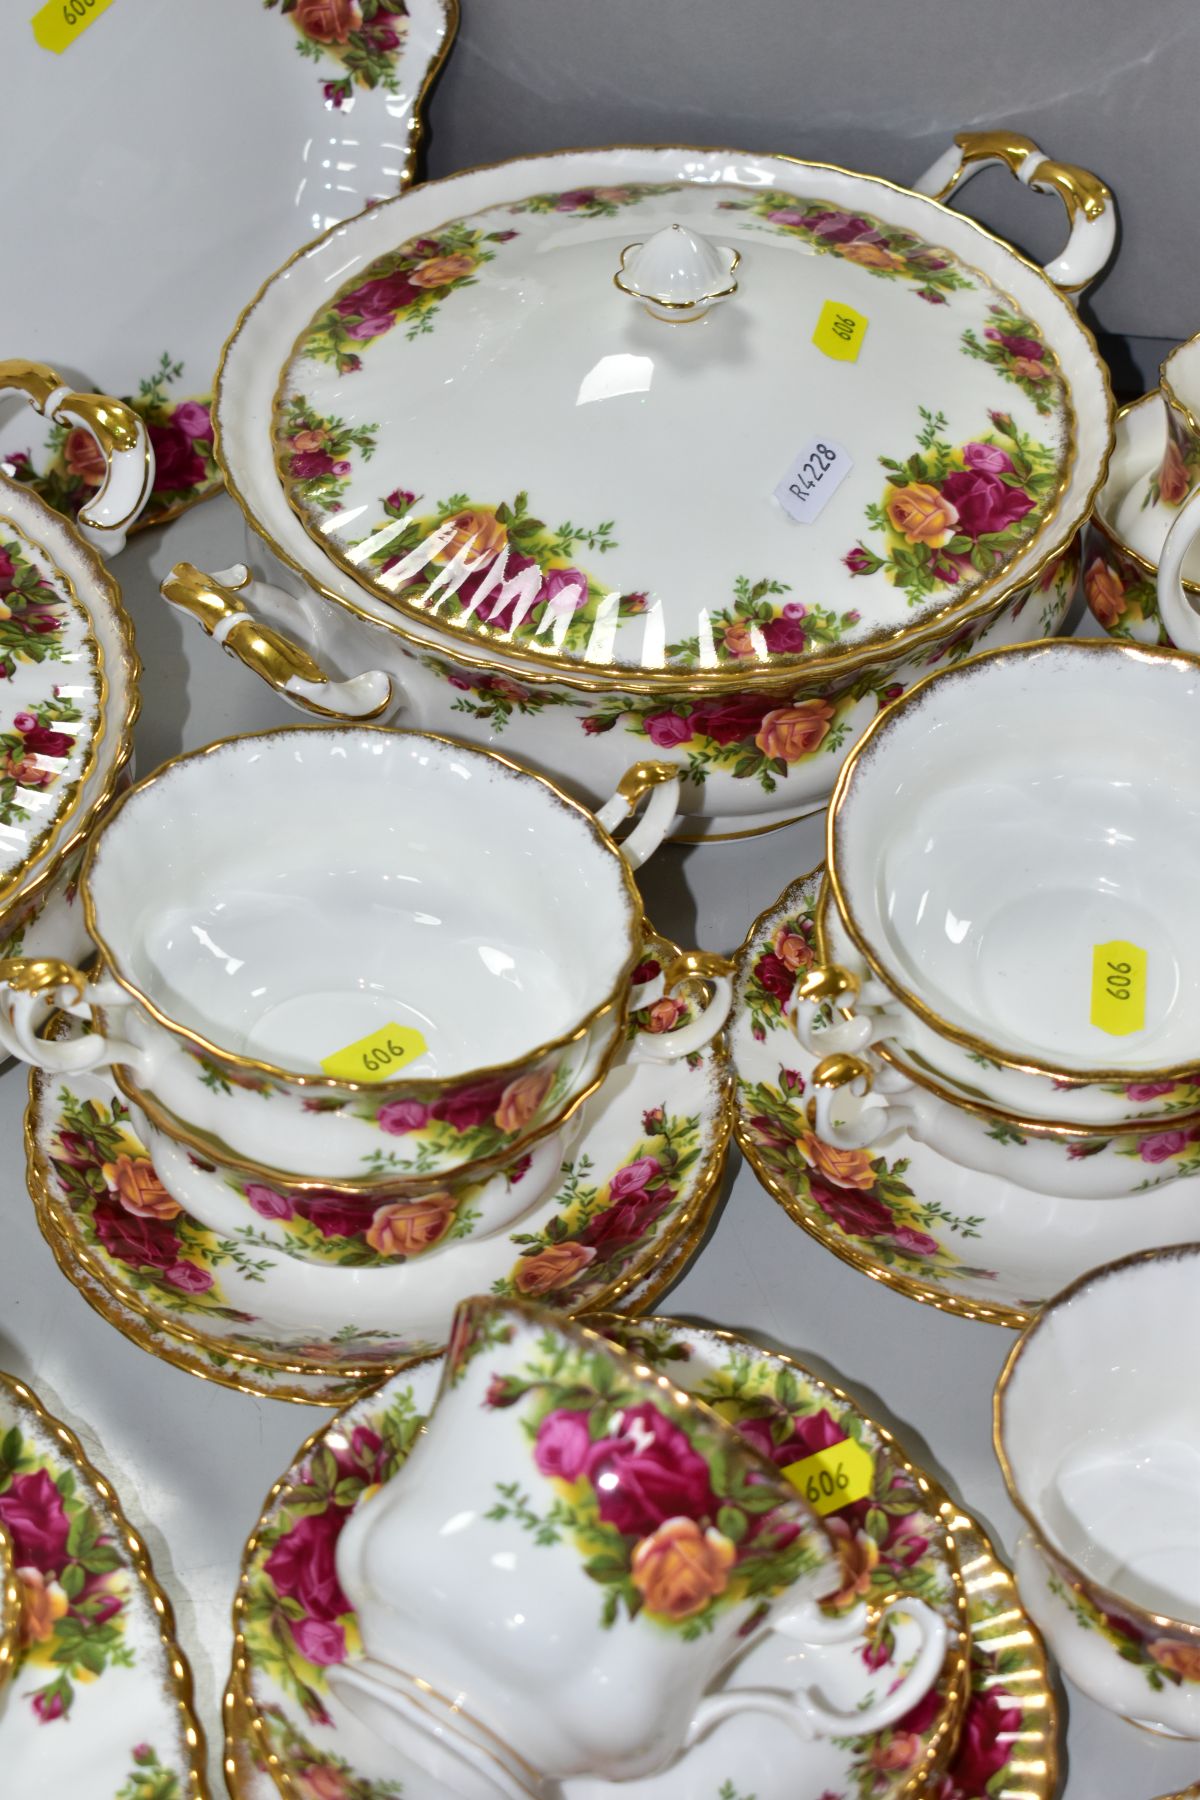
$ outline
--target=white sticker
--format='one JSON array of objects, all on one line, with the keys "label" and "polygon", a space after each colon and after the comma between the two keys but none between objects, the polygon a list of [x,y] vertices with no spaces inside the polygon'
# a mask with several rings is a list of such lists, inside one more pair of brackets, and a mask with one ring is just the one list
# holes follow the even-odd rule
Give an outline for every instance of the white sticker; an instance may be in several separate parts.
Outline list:
[{"label": "white sticker", "polygon": [[810,523],[816,519],[854,466],[845,448],[829,437],[817,437],[806,444],[797,455],[775,490],[775,497],[791,518],[801,523]]}]

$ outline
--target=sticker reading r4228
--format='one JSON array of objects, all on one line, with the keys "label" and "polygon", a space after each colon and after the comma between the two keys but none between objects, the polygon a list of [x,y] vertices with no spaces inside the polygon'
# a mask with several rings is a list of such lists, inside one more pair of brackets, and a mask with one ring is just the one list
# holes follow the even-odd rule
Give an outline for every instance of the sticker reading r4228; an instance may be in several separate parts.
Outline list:
[{"label": "sticker reading r4228", "polygon": [[389,1080],[428,1049],[421,1033],[414,1028],[391,1023],[334,1053],[320,1063],[323,1072],[333,1078],[366,1083],[377,1083]]},{"label": "sticker reading r4228", "polygon": [[792,519],[804,524],[814,522],[853,467],[852,459],[844,447],[828,436],[815,437],[801,449],[775,489],[775,498]]}]

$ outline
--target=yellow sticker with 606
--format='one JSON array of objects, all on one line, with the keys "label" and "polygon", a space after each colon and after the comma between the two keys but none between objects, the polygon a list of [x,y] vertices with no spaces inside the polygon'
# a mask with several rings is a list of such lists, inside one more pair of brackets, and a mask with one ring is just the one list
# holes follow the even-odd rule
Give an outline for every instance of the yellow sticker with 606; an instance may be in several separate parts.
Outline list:
[{"label": "yellow sticker with 606", "polygon": [[781,1474],[807,1501],[816,1513],[825,1514],[868,1496],[871,1492],[873,1477],[873,1458],[867,1450],[853,1439],[848,1440],[822,1449],[781,1469]]},{"label": "yellow sticker with 606", "polygon": [[1143,1029],[1145,1020],[1147,952],[1142,948],[1122,939],[1093,946],[1090,1023],[1109,1034],[1121,1036]]},{"label": "yellow sticker with 606", "polygon": [[392,1023],[384,1026],[332,1054],[321,1062],[322,1072],[334,1078],[366,1083],[376,1083],[389,1080],[428,1049],[421,1032],[413,1028]]},{"label": "yellow sticker with 606", "polygon": [[869,321],[865,316],[846,304],[830,300],[824,303],[812,339],[813,344],[831,359],[853,362],[857,360]]},{"label": "yellow sticker with 606", "polygon": [[58,54],[69,48],[87,29],[97,17],[113,4],[113,0],[49,0],[33,16],[31,22],[35,39],[41,47]]}]

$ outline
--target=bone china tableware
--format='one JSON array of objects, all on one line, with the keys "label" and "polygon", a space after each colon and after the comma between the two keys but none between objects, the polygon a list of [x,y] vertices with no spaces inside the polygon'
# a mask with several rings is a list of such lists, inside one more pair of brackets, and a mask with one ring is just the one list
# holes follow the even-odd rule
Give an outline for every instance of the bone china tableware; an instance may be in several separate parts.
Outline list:
[{"label": "bone china tableware", "polygon": [[[1074,1618],[1072,1631],[1045,1607],[1040,1583],[1021,1581],[1027,1605],[1041,1618],[1067,1672],[1099,1703],[1173,1734],[1200,1738],[1200,1417],[1190,1376],[1200,1336],[1195,1298],[1200,1246],[1185,1244],[1135,1255],[1089,1273],[1053,1301],[1013,1349],[995,1390],[995,1445],[1011,1498],[1032,1530],[1037,1554],[1047,1564],[1049,1588]],[[1086,1633],[1088,1649],[1074,1648]]]},{"label": "bone china tableware", "polygon": [[80,535],[32,494],[0,476],[0,956],[54,942],[56,950],[75,961],[91,948],[73,894],[83,843],[123,777],[130,760],[140,672],[131,626],[115,583]]},{"label": "bone china tableware", "polygon": [[[1157,586],[1159,545],[1152,560],[1141,555],[1119,533],[1115,521],[1122,499],[1161,462],[1166,434],[1165,403],[1157,389],[1122,408],[1116,419],[1113,455],[1107,477],[1084,535],[1082,587],[1093,619],[1108,635],[1132,642],[1169,646],[1173,643],[1158,613]],[[1191,605],[1200,597],[1200,587],[1186,581],[1183,587]]]},{"label": "bone china tableware", "polygon": [[[827,166],[721,150],[623,148],[522,159],[427,184],[338,228],[287,263],[247,307],[224,351],[215,405],[223,470],[253,529],[253,558],[285,585],[253,580],[241,560],[214,575],[180,564],[163,592],[297,705],[369,717],[393,706],[506,747],[593,798],[610,789],[633,747],[672,757],[681,767],[686,829],[700,834],[759,829],[823,804],[842,754],[878,707],[939,656],[1059,628],[1074,585],[1074,539],[1104,472],[1112,424],[1109,385],[1092,340],[1054,280],[1084,284],[1108,256],[1115,216],[1110,195],[1094,177],[1049,161],[1026,138],[967,133],[925,184],[941,194],[991,159],[1065,199],[1074,224],[1070,254],[1046,275],[972,223],[919,194]],[[510,466],[513,411],[538,421]]]},{"label": "bone china tableware", "polygon": [[814,960],[820,869],[792,884],[754,923],[737,958],[737,980],[728,1036],[737,1079],[735,1130],[739,1146],[765,1189],[816,1242],[863,1273],[913,1299],[971,1319],[1019,1329],[1053,1296],[1087,1270],[1152,1244],[1175,1244],[1194,1230],[1200,1196],[1200,1139],[1164,1120],[1154,1139],[1145,1141],[1139,1166],[1146,1178],[1173,1164],[1184,1179],[1099,1204],[1020,1186],[1010,1176],[1022,1146],[1009,1127],[1012,1156],[1004,1175],[965,1168],[902,1130],[884,1147],[845,1149],[824,1141],[813,1129],[811,1103],[820,1054],[799,1043],[789,1021],[793,992]]},{"label": "bone china tableware", "polygon": [[[836,1544],[798,1492],[720,1416],[603,1338],[529,1303],[481,1298],[460,1305],[435,1406],[407,1462],[344,1528],[337,1549],[338,1582],[357,1614],[365,1655],[354,1665],[331,1664],[330,1685],[343,1702],[463,1800],[543,1800],[554,1781],[585,1772],[622,1780],[660,1770],[722,1719],[745,1709],[783,1720],[801,1741],[893,1725],[925,1697],[941,1670],[947,1643],[945,1622],[926,1604],[905,1597],[895,1605],[917,1623],[920,1641],[910,1666],[889,1693],[850,1711],[830,1705],[820,1692],[819,1648],[857,1640],[867,1649],[871,1613],[864,1603],[835,1620],[818,1603],[836,1589]],[[767,1628],[813,1648],[815,1669],[786,1695],[762,1688],[705,1696],[750,1635]]]},{"label": "bone china tableware", "polygon": [[[166,1192],[108,1072],[33,1077],[26,1127],[28,1184],[40,1226],[66,1278],[121,1332],[151,1354],[204,1377],[263,1396],[337,1405],[418,1356],[445,1349],[454,1307],[466,1293],[485,1291],[545,1298],[572,1313],[619,1305],[627,1313],[650,1305],[692,1258],[716,1208],[731,1129],[730,1080],[722,1041],[704,1050],[666,1063],[628,1062],[620,1051],[603,1085],[581,1109],[579,1129],[554,1190],[511,1230],[477,1240],[469,1238],[409,1267],[403,1203],[383,1200],[374,1243],[366,1244],[359,1198],[351,1215],[315,1194],[305,1213],[346,1266],[317,1268],[279,1250],[241,1196],[231,1195],[218,1229],[201,1226]],[[679,1030],[687,1030],[712,984],[688,984]],[[675,948],[653,939],[645,948],[666,965]],[[279,1195],[256,1195],[269,1214],[279,1213]]]},{"label": "bone china tableware", "polygon": [[[419,1178],[500,1161],[536,1131],[560,1121],[600,1081],[621,1037],[642,935],[641,903],[630,870],[657,846],[674,816],[677,782],[671,767],[637,764],[599,818],[506,759],[443,739],[366,727],[333,730],[302,727],[227,740],[173,761],[122,796],[91,843],[80,878],[89,930],[101,954],[91,982],[54,960],[3,962],[3,1042],[26,1060],[61,1071],[112,1064],[126,1093],[172,1133],[214,1137],[233,1157],[312,1178]],[[709,971],[715,980],[712,1008],[685,1033],[640,1034],[632,1054],[652,1060],[689,1054],[721,1028],[731,989],[719,961],[692,955],[664,973],[671,982]],[[50,996],[99,1027],[89,1039],[47,1045],[33,1030]],[[620,850],[604,828],[625,820],[645,795],[646,811]]]},{"label": "bone china tableware", "polygon": [[[5,295],[12,334],[31,354],[71,360],[72,383],[126,395],[146,421],[158,458],[146,521],[162,520],[219,488],[211,414],[211,379],[222,332],[254,271],[266,271],[308,237],[402,186],[412,175],[425,94],[453,39],[457,0],[383,0],[364,8],[346,0],[272,0],[268,6],[225,0],[176,9],[168,32],[152,0],[123,0],[104,15],[44,7],[31,29],[30,12],[11,7],[0,18],[0,66],[5,70],[5,122],[11,143],[30,147],[31,179],[7,184],[7,224],[38,276]],[[70,514],[89,512],[104,467],[76,422],[45,426],[24,409],[0,411],[0,458],[55,506]],[[105,103],[83,150],[78,134],[46,130],[48,117],[95,119],[100,95],[136,96],[136,103]],[[131,219],[145,233],[135,256],[118,242]],[[80,269],[104,271],[86,283],[87,305],[80,305]]]},{"label": "bone china tableware", "polygon": [[110,1481],[95,1468],[72,1432],[47,1412],[27,1386],[0,1374],[0,1527],[12,1546],[22,1623],[8,1682],[0,1699],[0,1765],[5,1795],[69,1796],[74,1800],[140,1800],[143,1795],[172,1800],[207,1800],[204,1739],[193,1710],[191,1672],[175,1638],[171,1605],[156,1580],[147,1551],[125,1517]]},{"label": "bone china tableware", "polygon": [[[1116,507],[1114,520],[1118,534],[1141,556],[1152,563],[1160,562],[1169,535],[1200,475],[1200,338],[1196,337],[1172,350],[1159,367],[1164,433],[1153,461],[1126,489]],[[1193,581],[1200,577],[1200,570],[1191,559],[1186,570]]]},{"label": "bone china tableware", "polygon": [[[1177,653],[1091,639],[991,652],[928,679],[882,716],[848,760],[831,804],[827,830],[829,882],[854,961],[814,972],[797,990],[796,1028],[844,1059],[834,1078],[859,1093],[871,1073],[853,1060],[873,1039],[888,1040],[973,1097],[1022,1119],[1085,1125],[1149,1120],[1195,1106],[1200,1040],[1192,1029],[1200,971],[1188,925],[1200,842],[1191,826],[1200,661]],[[817,1095],[818,1112],[827,1126],[841,1102],[832,1086]],[[887,1096],[872,1095],[880,1130]]]}]

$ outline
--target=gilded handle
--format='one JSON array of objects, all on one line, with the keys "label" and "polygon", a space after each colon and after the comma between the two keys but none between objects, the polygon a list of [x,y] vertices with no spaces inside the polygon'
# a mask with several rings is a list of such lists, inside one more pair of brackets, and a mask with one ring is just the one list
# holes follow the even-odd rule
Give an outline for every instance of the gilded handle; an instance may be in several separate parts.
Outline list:
[{"label": "gilded handle", "polygon": [[86,1036],[50,1041],[37,1034],[55,1007],[79,1018],[89,1019],[93,1002],[100,998],[99,990],[89,988],[88,977],[72,965],[54,958],[0,958],[0,1047],[23,1061],[52,1074],[69,1074],[98,1068],[114,1062],[139,1062],[139,1053],[130,1046],[96,1031]]},{"label": "gilded handle", "polygon": [[633,868],[638,868],[656,851],[674,823],[679,810],[680,782],[678,765],[666,762],[640,761],[627,770],[610,799],[596,814],[597,821],[610,833],[635,814],[643,801],[647,802],[643,817],[621,844],[622,853]]},{"label": "gilded handle", "polygon": [[62,425],[81,427],[92,438],[104,458],[106,473],[101,486],[81,510],[76,522],[89,541],[106,554],[114,554],[123,547],[127,532],[144,508],[153,487],[154,456],[144,421],[130,405],[105,395],[74,391],[48,365],[23,359],[0,360],[0,391],[20,392],[39,413]]},{"label": "gilded handle", "polygon": [[669,996],[672,989],[702,980],[708,987],[708,997],[700,1010],[685,1026],[656,1031],[642,1030],[629,1044],[628,1061],[666,1063],[696,1053],[709,1045],[726,1023],[732,1005],[734,964],[725,956],[701,951],[689,951],[678,954],[667,964],[655,986],[661,986],[663,999]]},{"label": "gilded handle", "polygon": [[329,675],[308,651],[285,633],[259,620],[244,600],[275,591],[251,580],[249,570],[242,564],[216,574],[208,574],[189,562],[176,564],[159,588],[168,603],[195,619],[205,632],[288,702],[323,719],[344,721],[377,719],[394,701],[392,679],[376,669],[342,682]]},{"label": "gilded handle", "polygon": [[1056,194],[1064,205],[1070,229],[1067,245],[1060,255],[1044,266],[1044,272],[1065,294],[1077,294],[1094,280],[1109,260],[1115,244],[1117,215],[1115,199],[1106,184],[1091,171],[1046,157],[1032,138],[1006,129],[959,132],[953,142],[914,185],[916,191],[940,201],[946,201],[979,170],[989,165],[1006,167],[1021,183],[1039,192]]},{"label": "gilded handle", "polygon": [[1200,487],[1187,496],[1168,532],[1160,554],[1157,581],[1157,597],[1160,616],[1172,643],[1181,649],[1195,653],[1200,646],[1200,616],[1190,602],[1184,586],[1184,567],[1193,543],[1200,532]]}]

